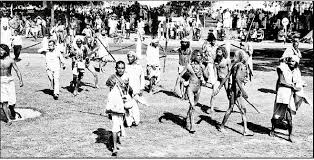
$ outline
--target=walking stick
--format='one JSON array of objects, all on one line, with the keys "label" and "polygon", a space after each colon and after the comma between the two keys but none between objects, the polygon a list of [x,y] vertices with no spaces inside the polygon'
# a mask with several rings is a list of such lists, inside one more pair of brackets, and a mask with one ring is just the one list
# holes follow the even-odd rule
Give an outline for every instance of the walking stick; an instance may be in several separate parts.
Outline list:
[{"label": "walking stick", "polygon": [[163,71],[164,72],[165,72],[166,60],[167,55],[166,54],[167,47],[168,43],[168,39],[166,38],[165,46],[164,55],[165,57],[164,58]]},{"label": "walking stick", "polygon": [[255,17],[255,13],[254,15],[251,22],[248,32],[248,35],[247,33],[245,43],[247,42],[248,36],[250,32],[252,25]]},{"label": "walking stick", "polygon": [[96,37],[98,40],[106,50],[110,56],[111,56],[114,61],[115,63],[116,61],[116,60],[113,56],[108,50],[102,42],[98,37]]},{"label": "walking stick", "polygon": [[248,102],[250,101],[246,98],[244,98],[247,102],[249,104],[259,113],[262,113],[250,102]]}]

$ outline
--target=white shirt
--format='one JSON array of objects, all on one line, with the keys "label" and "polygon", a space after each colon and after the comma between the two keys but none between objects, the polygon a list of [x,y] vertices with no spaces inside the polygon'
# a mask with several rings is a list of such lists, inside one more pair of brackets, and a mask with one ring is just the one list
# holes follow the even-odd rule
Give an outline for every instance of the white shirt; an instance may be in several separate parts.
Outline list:
[{"label": "white shirt", "polygon": [[98,29],[100,29],[101,28],[102,20],[99,18],[95,20],[97,30]]},{"label": "white shirt", "polygon": [[22,36],[18,35],[16,36],[12,36],[13,42],[12,40],[12,45],[22,45]]},{"label": "white shirt", "polygon": [[131,65],[126,65],[126,69],[125,70],[126,74],[128,74],[129,80],[129,84],[133,90],[134,94],[136,94],[140,92],[140,90],[144,89],[145,85],[145,82],[143,69],[141,65],[137,64],[133,64]]},{"label": "white shirt", "polygon": [[81,32],[87,36],[85,37],[92,37],[92,31],[93,30],[86,28]]},{"label": "white shirt", "polygon": [[46,61],[46,65],[47,69],[54,71],[61,69],[60,68],[61,64],[60,62],[64,63],[64,58],[59,50],[56,49],[51,52],[50,51],[46,51],[46,56],[45,54]]},{"label": "white shirt", "polygon": [[159,47],[156,47],[156,48],[150,45],[147,48],[146,55],[147,65],[155,65],[159,66],[160,65],[159,56]]},{"label": "white shirt", "polygon": [[125,23],[126,29],[130,29],[130,22],[127,22]]}]

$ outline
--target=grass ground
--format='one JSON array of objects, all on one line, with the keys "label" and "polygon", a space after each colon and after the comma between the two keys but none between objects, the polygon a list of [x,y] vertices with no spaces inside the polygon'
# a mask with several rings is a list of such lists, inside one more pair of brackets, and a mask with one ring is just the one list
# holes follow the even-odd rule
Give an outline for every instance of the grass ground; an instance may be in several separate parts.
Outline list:
[{"label": "grass ground", "polygon": [[[200,102],[201,106],[196,108],[196,134],[191,134],[183,128],[184,118],[188,109],[188,101],[183,101],[175,97],[170,91],[174,85],[177,73],[177,58],[167,58],[167,71],[162,74],[162,78],[160,91],[154,94],[145,93],[144,96],[151,105],[150,107],[140,106],[141,122],[139,126],[126,129],[127,135],[122,141],[122,147],[118,154],[118,158],[242,158],[313,158],[313,106],[303,105],[293,118],[294,129],[293,134],[295,144],[287,141],[287,130],[278,130],[277,137],[269,137],[268,135],[271,125],[270,121],[273,109],[275,84],[277,77],[274,70],[275,64],[275,59],[254,59],[255,70],[253,79],[246,87],[250,99],[262,113],[258,114],[247,103],[248,117],[248,128],[256,134],[251,137],[244,137],[240,134],[242,130],[241,117],[236,108],[227,122],[227,134],[221,134],[215,127],[221,122],[228,105],[225,91],[219,93],[214,104],[217,111],[213,114],[204,113],[209,103],[208,89],[203,87]],[[41,117],[15,122],[10,126],[6,126],[4,122],[1,122],[1,158],[110,158],[109,141],[111,123],[108,118],[96,114],[104,113],[106,98],[109,90],[104,84],[110,74],[114,73],[114,63],[108,63],[106,70],[100,77],[100,89],[92,89],[93,77],[88,71],[83,80],[86,84],[80,94],[75,98],[67,89],[72,78],[70,60],[67,60],[67,69],[61,72],[61,94],[59,100],[55,101],[51,95],[49,83],[45,70],[45,63],[43,55],[33,54],[22,54],[22,59],[18,64],[23,76],[25,86],[21,88],[17,87],[17,108],[33,108],[43,113]],[[305,92],[313,103],[313,66],[307,64],[305,68],[311,74],[305,74],[304,79],[309,86],[305,88]],[[117,59],[127,60],[125,55],[115,55]]]}]

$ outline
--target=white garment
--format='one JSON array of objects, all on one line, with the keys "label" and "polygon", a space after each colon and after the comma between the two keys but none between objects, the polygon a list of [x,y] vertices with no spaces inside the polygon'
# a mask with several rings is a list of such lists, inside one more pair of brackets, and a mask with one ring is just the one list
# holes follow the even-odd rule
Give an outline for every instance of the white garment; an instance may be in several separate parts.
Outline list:
[{"label": "white garment", "polygon": [[126,69],[125,70],[126,74],[128,74],[129,80],[129,84],[133,90],[134,95],[135,94],[137,94],[141,91],[139,90],[143,90],[145,86],[144,72],[142,66],[138,64],[134,64],[132,65],[126,65]]},{"label": "white garment", "polygon": [[12,40],[12,45],[22,45],[22,36],[18,35],[16,36],[12,36],[13,42]]},{"label": "white garment", "polygon": [[137,39],[136,48],[136,52],[138,59],[142,59],[142,42],[139,36]]},{"label": "white garment", "polygon": [[[125,113],[123,101],[119,91],[118,87],[115,85],[111,90],[108,95],[107,100],[106,107],[106,111],[111,111],[119,113]],[[121,136],[125,136],[125,131],[123,123],[123,115],[116,114],[114,113],[110,113],[112,117],[112,132],[121,132]]]},{"label": "white garment", "polygon": [[8,26],[7,29],[8,30],[3,30],[5,29],[1,28],[0,43],[5,44],[9,47],[11,46],[11,41],[10,40],[11,36],[11,32]]},{"label": "white garment", "polygon": [[82,34],[85,34],[86,37],[92,37],[92,30],[87,28],[85,28],[84,30],[83,28]]},{"label": "white garment", "polygon": [[[291,88],[285,87],[280,87],[279,85],[277,92],[276,99],[276,103],[289,104],[291,103],[292,96],[292,92]],[[292,84],[292,71],[291,71],[286,63],[282,63],[277,67],[281,70],[287,84]]]},{"label": "white garment", "polygon": [[156,48],[150,45],[147,48],[146,55],[147,65],[159,66],[160,65],[159,54],[159,47],[156,47]]},{"label": "white garment", "polygon": [[55,49],[55,50],[51,52],[49,51],[47,51],[45,56],[46,60],[46,65],[47,69],[54,71],[59,70],[60,70],[61,64],[65,62],[64,58],[59,50]]},{"label": "white garment", "polygon": [[101,28],[102,20],[99,18],[95,20],[96,28],[96,29],[100,29]]},{"label": "white garment", "polygon": [[291,57],[293,55],[297,55],[299,59],[296,61],[299,63],[301,57],[302,59],[302,56],[300,50],[296,50],[292,47],[288,47],[290,48],[287,48],[283,54],[280,59],[285,59],[283,58]]}]

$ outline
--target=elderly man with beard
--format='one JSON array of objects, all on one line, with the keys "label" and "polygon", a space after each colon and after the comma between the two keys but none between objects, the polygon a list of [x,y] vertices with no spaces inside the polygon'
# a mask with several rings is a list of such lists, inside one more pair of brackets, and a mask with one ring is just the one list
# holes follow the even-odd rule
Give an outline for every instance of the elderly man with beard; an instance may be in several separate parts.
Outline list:
[{"label": "elderly man with beard", "polygon": [[[216,56],[214,61],[214,65],[217,75],[217,80],[218,82],[222,82],[227,76],[229,71],[230,71],[231,65],[231,61],[229,57],[225,47],[221,46],[219,46],[216,51]],[[229,92],[230,88],[230,78],[228,78],[223,85],[227,94],[227,95],[228,100],[230,96]],[[210,110],[212,114],[214,111],[213,103],[215,95],[213,94],[212,93],[210,100]],[[214,91],[216,88],[221,83],[215,83],[215,84],[213,87]]]},{"label": "elderly man with beard", "polygon": [[164,53],[164,50],[160,45],[158,40],[154,38],[150,44],[151,45],[148,45],[146,53],[147,67],[147,76],[150,81],[150,86],[152,86],[150,89],[154,90],[153,89],[154,84],[155,86],[160,80],[160,64],[159,55],[160,57],[159,51],[160,47]]},{"label": "elderly man with beard", "polygon": [[[133,91],[133,97],[138,99],[142,96],[145,85],[144,73],[141,65],[139,64],[138,63],[138,59],[137,54],[133,51],[129,51],[127,55],[128,62],[129,62],[126,66],[126,67],[125,71],[128,76],[129,80],[129,84]],[[140,119],[140,113],[139,108],[137,103],[132,103],[134,104],[132,108],[128,109],[126,112],[125,118],[127,126],[131,127],[129,126],[135,125],[135,126],[139,125]]]},{"label": "elderly man with beard", "polygon": [[[185,66],[189,64],[191,60],[192,48],[190,47],[190,43],[187,38],[183,38],[181,41],[181,46],[177,50],[179,54],[179,62],[178,71],[179,75],[181,74],[185,67]],[[179,83],[180,93],[180,97],[183,98],[184,98],[186,94],[185,95],[186,88],[188,84],[188,78],[189,80],[188,74],[183,74],[183,76],[178,76],[176,81],[174,90],[173,91],[175,92],[178,85]]]},{"label": "elderly man with beard", "polygon": [[249,97],[244,89],[244,85],[248,82],[249,74],[247,60],[248,60],[248,56],[246,52],[242,50],[238,50],[235,54],[234,59],[234,64],[231,68],[231,70],[225,78],[221,82],[218,88],[214,90],[213,96],[214,94],[214,97],[218,93],[220,88],[224,85],[225,85],[225,82],[229,79],[230,75],[232,76],[231,81],[231,85],[229,95],[230,93],[229,103],[229,107],[225,114],[225,115],[221,124],[218,129],[220,131],[224,133],[225,131],[225,125],[233,109],[234,105],[236,105],[239,109],[242,117],[243,123],[243,136],[253,136],[252,132],[248,130],[247,125],[246,109],[244,105],[243,104],[243,98],[247,99]]},{"label": "elderly man with beard", "polygon": [[187,113],[186,124],[186,128],[189,132],[193,134],[195,132],[194,127],[194,111],[199,99],[201,90],[201,85],[204,83],[203,80],[208,78],[208,73],[203,71],[205,71],[205,66],[201,63],[202,57],[203,59],[202,54],[199,50],[196,50],[192,52],[191,63],[186,65],[186,66],[180,75],[182,77],[185,73],[189,74],[189,84],[187,88],[187,93],[190,105]]},{"label": "elderly man with beard", "polygon": [[10,50],[8,46],[4,44],[0,44],[0,63],[1,91],[1,107],[3,110],[6,116],[8,125],[11,125],[11,119],[15,119],[15,117],[16,113],[14,109],[16,104],[16,97],[14,79],[11,72],[13,68],[17,74],[18,77],[20,81],[20,88],[21,86],[22,88],[23,84],[22,76],[15,62],[9,55]]}]

